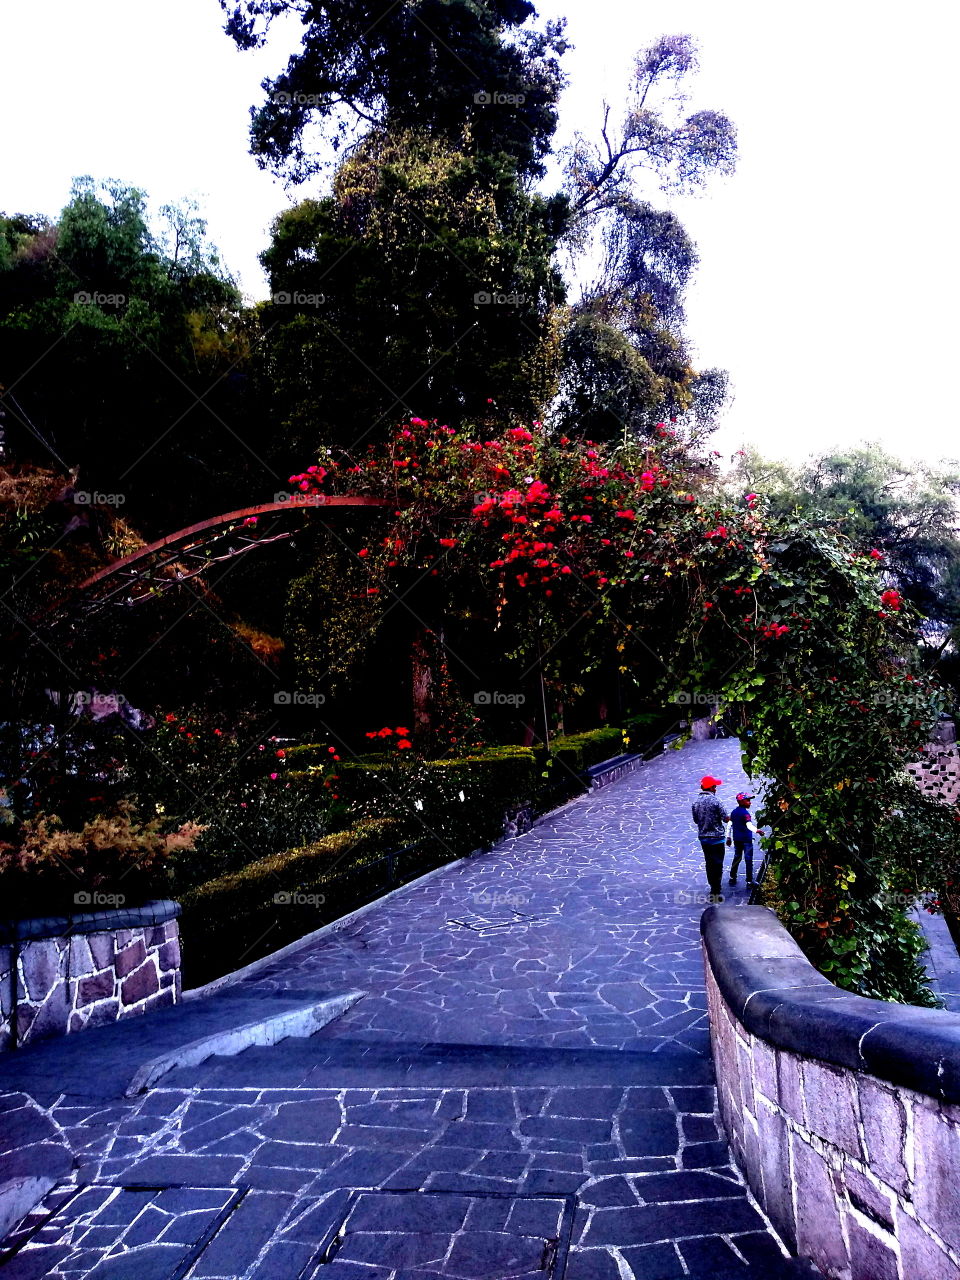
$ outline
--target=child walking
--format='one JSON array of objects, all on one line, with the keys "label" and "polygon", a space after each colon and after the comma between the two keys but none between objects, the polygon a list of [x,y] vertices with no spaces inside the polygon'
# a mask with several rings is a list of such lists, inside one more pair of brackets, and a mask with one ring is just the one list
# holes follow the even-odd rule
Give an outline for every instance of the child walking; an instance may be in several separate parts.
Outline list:
[{"label": "child walking", "polygon": [[732,843],[734,850],[734,856],[730,867],[729,878],[730,885],[737,885],[737,873],[742,858],[745,862],[746,884],[749,888],[754,885],[753,870],[753,836],[759,833],[753,821],[750,806],[753,797],[750,793],[741,792],[736,795],[737,805],[731,812],[731,834],[727,841],[728,848]]}]

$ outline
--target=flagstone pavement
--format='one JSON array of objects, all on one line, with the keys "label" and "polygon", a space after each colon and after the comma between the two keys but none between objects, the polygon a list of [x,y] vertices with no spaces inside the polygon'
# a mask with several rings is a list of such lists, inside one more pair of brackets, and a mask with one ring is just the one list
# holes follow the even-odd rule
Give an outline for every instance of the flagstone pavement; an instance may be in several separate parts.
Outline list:
[{"label": "flagstone pavement", "polygon": [[[8,1242],[0,1280],[89,1276],[102,1280],[441,1280],[670,1280],[674,1277],[778,1277],[816,1274],[787,1257],[732,1164],[717,1120],[698,929],[707,887],[689,810],[703,772],[720,773],[726,800],[745,784],[736,741],[716,741],[667,752],[635,773],[568,806],[531,831],[486,854],[452,865],[242,981],[248,994],[364,991],[364,998],[317,1034],[175,1070],[141,1097],[114,1097],[109,1067],[82,1092],[59,1093],[46,1086],[0,1097],[0,1110],[36,1117],[70,1154],[58,1185]],[[746,902],[742,883],[727,901]]]}]

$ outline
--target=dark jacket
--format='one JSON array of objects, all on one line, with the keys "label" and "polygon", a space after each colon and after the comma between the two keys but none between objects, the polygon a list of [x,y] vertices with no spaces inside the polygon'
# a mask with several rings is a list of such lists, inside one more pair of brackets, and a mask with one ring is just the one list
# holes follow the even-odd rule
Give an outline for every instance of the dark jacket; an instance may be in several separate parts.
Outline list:
[{"label": "dark jacket", "polygon": [[703,793],[692,806],[693,819],[697,827],[700,840],[711,842],[722,842],[725,837],[725,825],[731,815],[713,794]]}]

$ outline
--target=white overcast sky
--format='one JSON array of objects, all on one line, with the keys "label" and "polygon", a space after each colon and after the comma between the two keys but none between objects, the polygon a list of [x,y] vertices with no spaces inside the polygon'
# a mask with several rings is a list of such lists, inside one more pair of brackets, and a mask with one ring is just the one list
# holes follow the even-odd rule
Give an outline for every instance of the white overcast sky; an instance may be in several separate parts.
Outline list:
[{"label": "white overcast sky", "polygon": [[[739,0],[542,0],[541,13],[567,16],[574,49],[564,61],[572,83],[563,100],[562,135],[596,126],[604,94],[616,105],[626,86],[633,52],[665,33],[689,32],[699,41],[702,71],[692,86],[691,106],[724,110],[740,130],[740,165],[734,178],[716,181],[698,199],[668,200],[697,242],[703,262],[688,296],[689,331],[701,365],[728,369],[736,396],[715,439],[725,454],[749,442],[773,456],[800,458],[818,449],[873,439],[904,456],[931,460],[960,455],[952,371],[960,336],[958,313],[956,55],[960,16],[955,0],[917,0],[911,5],[879,6],[866,0],[810,0],[803,6]],[[198,198],[223,257],[250,297],[265,297],[266,285],[257,260],[273,215],[312,189],[287,190],[257,167],[247,151],[248,107],[260,98],[259,80],[283,66],[297,28],[280,29],[267,50],[241,55],[223,33],[218,0],[33,0],[6,8],[0,59],[0,100],[6,122],[0,189],[0,210],[58,213],[74,176],[116,177],[148,191],[153,206],[188,195]]]}]

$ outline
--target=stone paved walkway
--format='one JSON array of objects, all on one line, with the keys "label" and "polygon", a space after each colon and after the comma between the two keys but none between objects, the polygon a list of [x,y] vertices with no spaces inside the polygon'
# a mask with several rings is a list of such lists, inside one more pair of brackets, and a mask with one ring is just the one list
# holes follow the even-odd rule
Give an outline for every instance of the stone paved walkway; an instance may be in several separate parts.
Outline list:
[{"label": "stone paved walkway", "polygon": [[250,994],[302,995],[362,988],[367,996],[317,1035],[175,1071],[142,1098],[104,1100],[104,1082],[92,1083],[87,1096],[34,1090],[32,1095],[74,1154],[75,1167],[9,1244],[20,1247],[0,1269],[0,1280],[93,1276],[100,1280],[170,1280],[182,1276],[241,1280],[655,1280],[808,1275],[781,1248],[731,1165],[715,1114],[698,924],[706,885],[688,807],[707,769],[725,778],[725,798],[743,785],[736,742],[695,744],[663,756],[493,853],[447,869],[244,982]]}]

